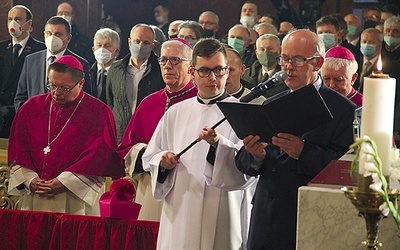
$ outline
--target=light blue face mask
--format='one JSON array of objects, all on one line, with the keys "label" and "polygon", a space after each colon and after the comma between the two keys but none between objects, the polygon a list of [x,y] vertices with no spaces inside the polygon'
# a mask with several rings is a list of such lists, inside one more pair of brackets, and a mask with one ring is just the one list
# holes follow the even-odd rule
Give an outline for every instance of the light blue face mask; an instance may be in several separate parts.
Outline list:
[{"label": "light blue face mask", "polygon": [[228,38],[228,45],[230,46],[237,51],[237,52],[242,53],[244,49],[245,41],[242,40],[238,38]]},{"label": "light blue face mask", "polygon": [[325,48],[325,50],[327,50],[335,46],[336,42],[335,39],[335,35],[330,33],[321,33],[323,34],[318,34],[318,37],[323,41]]},{"label": "light blue face mask", "polygon": [[376,46],[371,44],[363,44],[361,45],[360,46],[360,50],[363,55],[368,58],[373,57],[371,56],[375,55],[376,51]]},{"label": "light blue face mask", "polygon": [[352,38],[356,36],[357,34],[357,27],[355,26],[349,25],[347,28],[348,32],[347,37]]},{"label": "light blue face mask", "polygon": [[390,36],[384,36],[384,40],[387,45],[391,47],[394,47],[398,45],[399,43],[400,45],[400,37],[398,38],[397,38]]}]

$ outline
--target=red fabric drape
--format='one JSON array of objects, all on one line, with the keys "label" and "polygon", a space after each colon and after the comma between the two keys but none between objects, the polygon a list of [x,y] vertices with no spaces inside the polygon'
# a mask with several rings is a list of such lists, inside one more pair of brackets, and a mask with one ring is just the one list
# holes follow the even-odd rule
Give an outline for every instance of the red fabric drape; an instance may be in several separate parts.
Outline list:
[{"label": "red fabric drape", "polygon": [[10,210],[4,209],[0,209],[0,237],[1,241],[0,245],[0,249],[6,249],[10,250],[19,249],[26,249],[30,250],[43,249],[48,249],[52,234],[53,228],[56,222],[61,216],[61,214],[53,213],[48,213],[29,211]]},{"label": "red fabric drape", "polygon": [[31,250],[54,249],[109,249],[113,250],[132,249],[156,249],[156,244],[159,226],[158,222],[117,219],[113,219],[100,217],[84,216],[65,214],[38,212],[0,209],[0,238],[2,241],[0,244],[0,249],[27,249]]}]

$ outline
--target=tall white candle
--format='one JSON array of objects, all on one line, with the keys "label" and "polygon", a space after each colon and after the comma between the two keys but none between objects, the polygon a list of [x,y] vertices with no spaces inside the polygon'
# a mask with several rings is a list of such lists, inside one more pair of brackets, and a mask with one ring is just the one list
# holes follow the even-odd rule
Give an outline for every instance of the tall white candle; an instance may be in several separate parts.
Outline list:
[{"label": "tall white candle", "polygon": [[376,142],[377,146],[378,154],[382,161],[382,169],[385,176],[390,176],[390,165],[392,141],[394,112],[394,104],[396,89],[396,79],[380,77],[375,78],[365,77],[364,80],[363,103],[362,109],[361,130],[361,137],[367,135]]}]

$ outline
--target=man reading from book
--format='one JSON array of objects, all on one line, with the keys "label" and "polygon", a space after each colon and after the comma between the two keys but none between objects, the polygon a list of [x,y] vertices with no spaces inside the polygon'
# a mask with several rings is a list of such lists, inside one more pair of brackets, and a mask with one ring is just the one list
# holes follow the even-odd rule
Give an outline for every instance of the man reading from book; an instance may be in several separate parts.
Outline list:
[{"label": "man reading from book", "polygon": [[289,77],[284,81],[288,88],[295,91],[309,84],[313,84],[326,103],[333,116],[331,121],[312,130],[300,136],[284,133],[278,133],[272,137],[272,143],[261,142],[258,134],[250,135],[243,139],[244,145],[239,152],[236,159],[237,166],[243,173],[254,176],[259,176],[259,180],[253,201],[253,205],[247,249],[295,249],[296,241],[297,188],[306,184],[332,160],[337,159],[345,153],[353,141],[352,124],[355,105],[345,97],[330,89],[323,83],[318,73],[324,61],[324,46],[316,34],[308,30],[297,30],[287,35],[283,40],[281,55],[278,62],[287,73]]}]

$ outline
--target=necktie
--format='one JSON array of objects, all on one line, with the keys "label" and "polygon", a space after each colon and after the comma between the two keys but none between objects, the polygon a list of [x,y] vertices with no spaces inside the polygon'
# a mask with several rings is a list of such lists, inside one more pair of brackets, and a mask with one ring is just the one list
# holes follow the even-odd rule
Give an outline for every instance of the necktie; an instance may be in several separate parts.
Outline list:
[{"label": "necktie", "polygon": [[49,64],[53,63],[56,58],[55,56],[50,56],[49,59]]},{"label": "necktie", "polygon": [[23,47],[19,44],[15,44],[13,48],[13,64],[15,64],[19,56],[19,50]]},{"label": "necktie", "polygon": [[364,77],[367,77],[369,75],[370,69],[372,65],[371,61],[368,60],[368,61],[364,63],[363,69],[360,75],[360,76],[359,80],[360,79],[359,83],[360,81],[360,87],[359,85],[358,91],[362,93],[363,91],[363,83]]},{"label": "necktie", "polygon": [[101,69],[100,72],[97,83],[96,90],[96,96],[99,98],[101,98],[102,89],[105,87],[106,77],[106,75],[105,75],[107,71],[105,69]]}]

